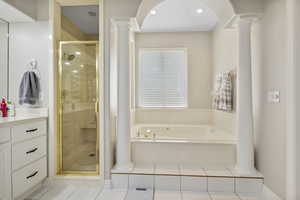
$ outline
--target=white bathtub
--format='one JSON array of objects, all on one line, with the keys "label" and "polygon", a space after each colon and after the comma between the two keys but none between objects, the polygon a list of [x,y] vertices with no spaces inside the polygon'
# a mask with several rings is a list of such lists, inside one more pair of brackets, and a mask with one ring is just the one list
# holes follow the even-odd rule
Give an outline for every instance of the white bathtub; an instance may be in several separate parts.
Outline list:
[{"label": "white bathtub", "polygon": [[214,127],[209,125],[139,125],[135,127],[132,138],[132,142],[172,142],[176,143],[180,142],[185,143],[215,143],[232,144],[236,144],[236,138],[234,134],[225,131]]},{"label": "white bathtub", "polygon": [[173,125],[148,124],[144,125],[138,125],[133,128],[131,141],[132,155],[132,159],[134,163],[147,164],[155,164],[159,163],[172,164],[199,164],[205,166],[234,166],[236,163],[236,138],[234,134],[216,128],[208,125]]}]

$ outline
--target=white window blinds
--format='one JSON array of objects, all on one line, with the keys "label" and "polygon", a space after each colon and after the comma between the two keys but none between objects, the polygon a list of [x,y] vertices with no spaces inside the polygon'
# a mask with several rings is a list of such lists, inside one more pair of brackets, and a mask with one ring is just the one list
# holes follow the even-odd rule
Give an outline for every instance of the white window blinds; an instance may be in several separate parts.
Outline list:
[{"label": "white window blinds", "polygon": [[150,49],[141,49],[139,57],[139,66],[138,101],[139,107],[169,107],[187,107],[187,57],[185,49],[160,49],[156,50]]}]

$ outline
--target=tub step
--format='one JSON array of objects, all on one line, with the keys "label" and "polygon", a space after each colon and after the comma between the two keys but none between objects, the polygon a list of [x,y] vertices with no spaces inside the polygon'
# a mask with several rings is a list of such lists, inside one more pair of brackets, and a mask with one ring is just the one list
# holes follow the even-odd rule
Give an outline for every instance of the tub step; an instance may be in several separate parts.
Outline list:
[{"label": "tub step", "polygon": [[183,191],[206,192],[225,192],[248,193],[259,194],[262,189],[264,178],[258,171],[252,174],[241,174],[230,168],[211,168],[195,166],[165,165],[158,164],[156,165],[137,165],[131,170],[127,172],[121,172],[113,171],[112,176],[112,185],[114,189],[124,189],[129,188],[131,189],[142,188],[146,190],[168,190]]}]

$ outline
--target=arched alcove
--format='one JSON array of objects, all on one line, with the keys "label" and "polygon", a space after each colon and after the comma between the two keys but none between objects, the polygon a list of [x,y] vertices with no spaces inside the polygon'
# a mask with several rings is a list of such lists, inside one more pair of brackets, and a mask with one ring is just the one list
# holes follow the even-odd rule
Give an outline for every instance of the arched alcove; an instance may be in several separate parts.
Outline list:
[{"label": "arched alcove", "polygon": [[[208,10],[208,16],[211,21],[212,25],[214,20],[215,20],[213,14],[218,19],[223,21],[228,21],[232,19],[236,14],[234,7],[231,2],[232,1],[226,0],[221,1],[219,0],[199,0],[195,1],[191,1],[191,6],[195,6],[195,9],[197,8],[196,6],[200,6],[201,4],[201,7]],[[162,7],[170,0],[143,0],[140,5],[136,16],[136,20],[139,26],[139,27],[143,27],[144,22],[148,20],[148,18],[151,14],[152,10],[157,8]],[[212,28],[208,26],[207,28]],[[169,19],[172,17],[171,15]],[[180,10],[177,11],[180,12]]]}]

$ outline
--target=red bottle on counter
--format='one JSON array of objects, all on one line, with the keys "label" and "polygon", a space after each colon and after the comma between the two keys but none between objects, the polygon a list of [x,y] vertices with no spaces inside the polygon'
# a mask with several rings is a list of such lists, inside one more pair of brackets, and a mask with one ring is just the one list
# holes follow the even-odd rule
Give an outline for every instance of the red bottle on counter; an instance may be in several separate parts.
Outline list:
[{"label": "red bottle on counter", "polygon": [[8,117],[8,113],[6,100],[3,96],[1,106],[2,116],[3,117]]}]

